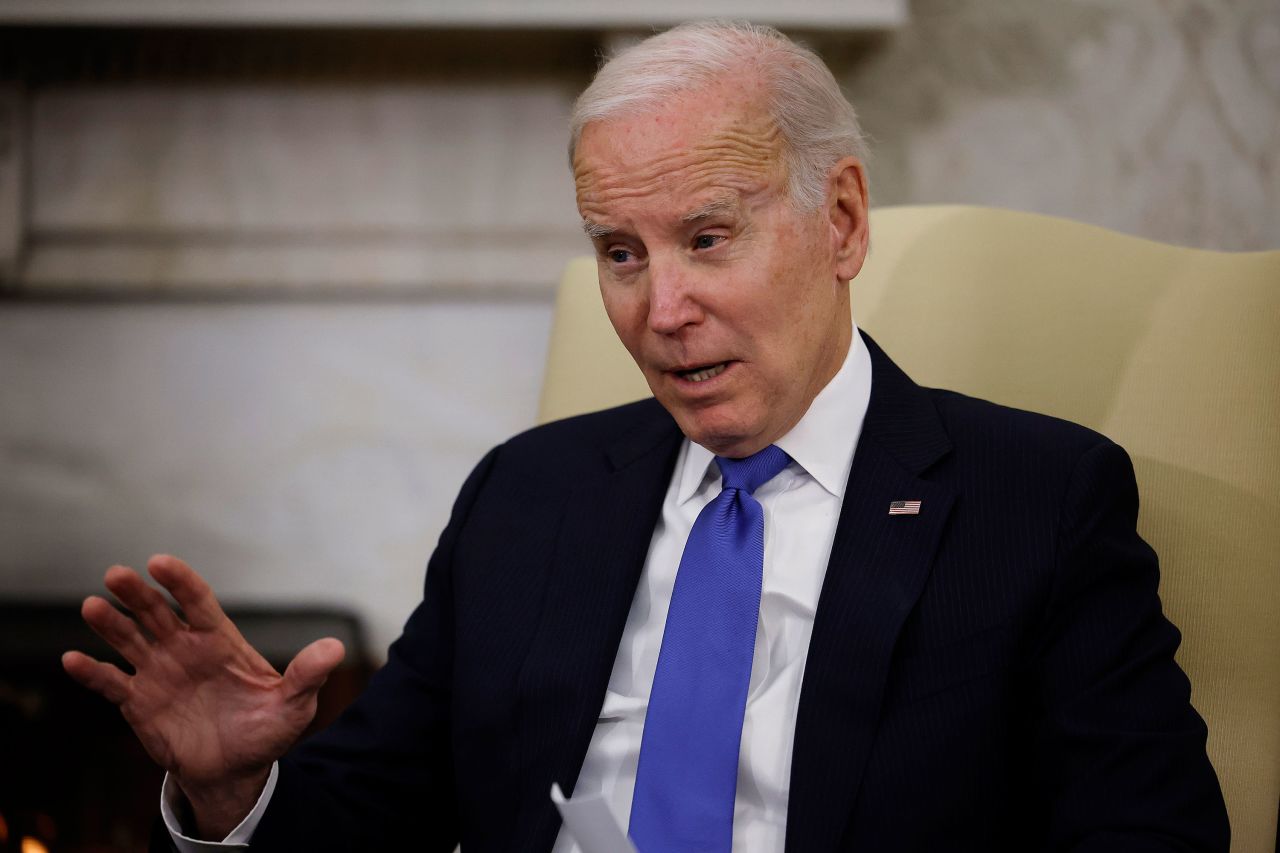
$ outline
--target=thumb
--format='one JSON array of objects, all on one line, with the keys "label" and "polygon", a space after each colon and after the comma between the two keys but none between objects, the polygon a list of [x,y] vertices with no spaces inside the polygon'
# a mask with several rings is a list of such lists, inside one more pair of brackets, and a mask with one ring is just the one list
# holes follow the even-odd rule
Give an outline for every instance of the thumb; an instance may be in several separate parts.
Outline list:
[{"label": "thumb", "polygon": [[317,640],[304,648],[296,655],[287,668],[283,677],[286,689],[291,698],[318,691],[323,685],[332,671],[341,663],[345,655],[345,649],[341,641],[331,637]]}]

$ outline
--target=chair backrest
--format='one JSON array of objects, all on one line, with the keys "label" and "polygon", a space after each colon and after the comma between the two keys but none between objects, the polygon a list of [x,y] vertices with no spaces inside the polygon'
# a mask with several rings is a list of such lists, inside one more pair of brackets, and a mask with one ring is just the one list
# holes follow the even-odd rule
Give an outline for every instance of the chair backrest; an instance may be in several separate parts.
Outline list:
[{"label": "chair backrest", "polygon": [[[1193,683],[1193,702],[1209,725],[1208,751],[1223,784],[1237,853],[1272,853],[1276,848],[1277,803],[1280,799],[1280,427],[1280,253],[1222,253],[1164,245],[1061,219],[1009,211],[958,206],[880,208],[871,213],[871,254],[853,285],[853,315],[916,381],[1068,419],[1098,430],[1125,446],[1134,460],[1142,498],[1139,529],[1161,557],[1163,608],[1185,636],[1177,658]],[[571,262],[560,288],[540,412],[542,422],[648,396],[643,378],[613,334],[598,297],[594,261],[585,257]]]}]

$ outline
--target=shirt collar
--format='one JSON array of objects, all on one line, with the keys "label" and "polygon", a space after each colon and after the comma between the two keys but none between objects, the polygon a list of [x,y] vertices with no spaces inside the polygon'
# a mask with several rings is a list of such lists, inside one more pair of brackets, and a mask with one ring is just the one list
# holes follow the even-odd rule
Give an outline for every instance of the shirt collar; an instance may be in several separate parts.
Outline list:
[{"label": "shirt collar", "polygon": [[[853,457],[869,403],[871,383],[871,364],[868,350],[855,324],[849,350],[839,371],[819,393],[796,426],[775,443],[828,492],[838,498],[843,498]],[[677,502],[683,503],[691,499],[708,479],[718,479],[719,471],[711,465],[714,459],[712,452],[686,438],[680,462]]]}]

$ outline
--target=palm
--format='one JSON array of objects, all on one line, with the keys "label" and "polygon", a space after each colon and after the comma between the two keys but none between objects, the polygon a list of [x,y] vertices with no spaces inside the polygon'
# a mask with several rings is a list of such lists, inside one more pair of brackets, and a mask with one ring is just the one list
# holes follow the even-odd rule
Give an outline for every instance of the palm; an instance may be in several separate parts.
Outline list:
[{"label": "palm", "polygon": [[240,773],[272,762],[289,747],[307,725],[314,712],[314,693],[301,700],[286,696],[283,678],[227,622],[224,630],[187,629],[153,645],[150,659],[139,665],[132,679],[130,696],[120,707],[153,759],[184,781],[197,784],[210,780],[225,772]]},{"label": "palm", "polygon": [[149,564],[150,572],[182,605],[186,621],[179,618],[161,594],[130,569],[115,567],[108,571],[105,585],[132,611],[136,623],[97,596],[86,600],[82,611],[87,622],[135,668],[133,676],[73,651],[64,656],[64,665],[74,678],[117,704],[150,755],[188,791],[232,787],[240,781],[262,776],[299,736],[314,716],[317,690],[342,657],[342,645],[334,639],[318,640],[299,653],[283,677],[249,644],[222,611],[207,584],[183,562],[171,557],[154,557]]}]

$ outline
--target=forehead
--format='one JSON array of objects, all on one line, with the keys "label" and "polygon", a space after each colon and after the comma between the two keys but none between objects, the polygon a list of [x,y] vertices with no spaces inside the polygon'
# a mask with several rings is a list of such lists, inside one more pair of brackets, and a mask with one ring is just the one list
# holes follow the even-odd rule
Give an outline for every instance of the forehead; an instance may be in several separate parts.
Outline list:
[{"label": "forehead", "polygon": [[777,126],[757,98],[722,85],[682,94],[669,100],[659,111],[591,123],[584,130],[574,155],[574,173],[579,211],[587,218],[624,215],[648,201],[671,205],[731,193],[745,196],[782,183],[782,141]]}]

